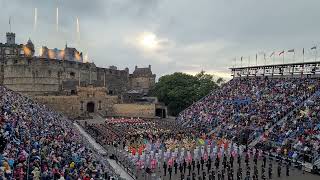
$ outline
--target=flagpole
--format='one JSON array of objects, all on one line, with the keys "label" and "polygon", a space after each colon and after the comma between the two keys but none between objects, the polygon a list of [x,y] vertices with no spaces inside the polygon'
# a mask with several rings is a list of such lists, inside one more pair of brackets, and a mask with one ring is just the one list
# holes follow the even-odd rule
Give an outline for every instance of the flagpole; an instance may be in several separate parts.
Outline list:
[{"label": "flagpole", "polygon": [[284,56],[285,56],[283,51],[283,65],[284,63]]},{"label": "flagpole", "polygon": [[293,59],[293,63],[295,63],[295,52],[294,50]]},{"label": "flagpole", "polygon": [[303,49],[303,64],[304,62],[304,47]]},{"label": "flagpole", "polygon": [[315,50],[315,63],[317,59],[317,47]]}]

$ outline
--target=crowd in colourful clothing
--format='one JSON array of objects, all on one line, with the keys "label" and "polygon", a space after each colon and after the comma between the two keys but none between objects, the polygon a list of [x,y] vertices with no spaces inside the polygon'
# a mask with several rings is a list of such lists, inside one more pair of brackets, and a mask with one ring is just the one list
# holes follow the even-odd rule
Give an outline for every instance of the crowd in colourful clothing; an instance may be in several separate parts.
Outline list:
[{"label": "crowd in colourful clothing", "polygon": [[320,153],[320,93],[318,92],[305,102],[304,102],[303,106],[297,109],[291,114],[288,116],[287,120],[277,124],[272,130],[264,134],[261,145],[263,147],[265,147],[272,151],[287,155],[294,158],[303,160],[306,158],[318,157]]},{"label": "crowd in colourful clothing", "polygon": [[[231,156],[241,155],[243,151],[240,139],[244,132],[248,132],[250,139],[247,139],[247,144],[262,134],[261,143],[256,146],[264,150],[277,153],[295,159],[307,154],[314,157],[319,155],[320,145],[320,105],[319,100],[320,78],[279,78],[253,77],[233,79],[180,113],[176,121],[162,120],[148,120],[129,118],[107,119],[105,123],[99,124],[90,124],[86,123],[81,125],[101,144],[114,147],[123,150],[126,161],[134,167],[154,169],[159,166],[159,162],[165,162],[172,166],[176,161],[182,164],[194,160],[222,158],[226,155]],[[6,146],[0,146],[1,153],[0,160],[0,177],[19,179],[24,179],[28,177],[35,179],[100,179],[106,179],[117,176],[108,164],[97,160],[96,153],[84,145],[78,132],[68,119],[25,97],[4,88],[0,87],[1,98],[0,103],[0,118],[1,132],[0,141]],[[246,154],[261,154],[261,150],[253,149],[247,149]]]},{"label": "crowd in colourful clothing", "polygon": [[91,134],[95,137],[97,141],[103,144],[117,144],[117,146],[139,147],[141,145],[147,140],[154,141],[158,141],[158,143],[164,143],[174,139],[178,140],[179,137],[184,136],[188,134],[188,137],[195,136],[196,132],[195,130],[183,128],[178,124],[174,121],[166,120],[157,120],[134,118],[114,118],[108,119],[103,124],[99,124],[82,123],[83,127]]},{"label": "crowd in colourful clothing", "polygon": [[0,86],[0,124],[1,132],[0,173],[0,179],[16,179],[20,180],[29,179],[49,179],[111,179],[117,179],[118,177],[114,172],[110,165],[103,161],[97,160],[97,155],[90,147],[85,145],[81,136],[70,120],[50,110],[46,107],[37,103],[26,97]]},{"label": "crowd in colourful clothing", "polygon": [[[277,78],[251,77],[253,78],[234,79],[229,82],[194,104],[181,113],[176,122],[164,123],[160,121],[154,122],[149,120],[133,119],[109,119],[103,124],[92,124],[85,127],[101,144],[116,145],[115,147],[123,153],[121,162],[127,162],[128,166],[140,169],[159,169],[159,163],[167,163],[169,168],[176,161],[180,166],[184,161],[188,164],[192,160],[198,161],[202,158],[204,159],[228,156],[242,155],[240,138],[243,131],[249,132],[248,144],[253,140],[263,135],[262,142],[249,150],[244,154],[261,154],[262,151],[275,153],[289,159],[296,160],[302,155],[301,151],[317,156],[319,152],[319,115],[320,108],[319,99],[316,95],[320,86],[320,80],[316,78]],[[108,136],[113,133],[117,137],[111,142],[107,143]],[[304,102],[304,107],[295,109]],[[293,115],[287,116],[290,111]]]},{"label": "crowd in colourful clothing", "polygon": [[[132,136],[124,142],[123,146],[119,146],[114,144],[105,144],[100,137],[108,133],[108,129],[101,129],[100,134],[95,133],[98,126],[94,125],[86,125],[85,127],[90,134],[102,145],[115,155],[115,159],[133,174],[138,179],[144,179],[148,174],[161,179],[166,176],[175,180],[179,174],[179,179],[204,179],[215,180],[217,176],[221,180],[225,177],[229,179],[234,179],[241,180],[245,178],[260,179],[264,179],[272,177],[272,160],[270,160],[269,169],[266,165],[266,155],[261,149],[249,148],[226,139],[221,139],[214,136],[196,135],[178,133],[174,136],[166,137],[163,139],[161,135],[155,136]],[[258,160],[264,162],[259,171],[257,163]],[[283,166],[280,162],[278,166]]]},{"label": "crowd in colourful clothing", "polygon": [[250,141],[262,134],[265,131],[271,127],[295,107],[300,104],[314,93],[320,86],[320,79],[304,78],[278,78],[256,77],[251,78],[241,78],[233,79],[218,89],[214,91],[182,112],[177,119],[183,126],[200,127],[205,132],[209,133],[212,129],[217,136],[237,140],[241,136],[243,131],[249,132],[251,138]]}]

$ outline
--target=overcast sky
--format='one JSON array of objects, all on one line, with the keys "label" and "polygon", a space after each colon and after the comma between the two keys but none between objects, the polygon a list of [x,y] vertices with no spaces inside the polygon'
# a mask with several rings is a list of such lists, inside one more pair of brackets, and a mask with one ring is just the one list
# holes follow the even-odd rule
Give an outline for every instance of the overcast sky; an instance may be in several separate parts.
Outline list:
[{"label": "overcast sky", "polygon": [[[0,42],[5,42],[5,34],[9,29],[9,17],[12,17],[12,31],[16,33],[16,42],[25,43],[30,37],[38,49],[43,45],[53,48],[64,48],[66,42],[88,55],[89,59],[99,66],[107,67],[111,65],[115,65],[122,69],[129,67],[131,73],[135,65],[142,66],[152,65],[152,70],[158,76],[179,71],[190,73],[195,73],[203,70],[224,77],[229,77],[229,67],[234,66],[235,62],[239,65],[241,56],[245,57],[242,64],[247,64],[250,56],[250,65],[256,65],[255,57],[258,52],[258,64],[264,64],[263,55],[265,51],[268,65],[274,61],[268,57],[273,51],[277,51],[276,62],[281,62],[282,58],[277,55],[283,50],[295,49],[295,61],[302,61],[302,48],[305,48],[305,60],[312,60],[315,56],[309,48],[319,44],[320,34],[320,0],[314,0],[181,0],[0,0]],[[293,61],[293,53],[285,53],[286,62]],[[59,19],[58,32],[56,26],[56,11],[59,7]],[[77,16],[79,20],[80,33],[78,35],[76,22]],[[35,27],[35,8],[37,8],[37,23]]]}]

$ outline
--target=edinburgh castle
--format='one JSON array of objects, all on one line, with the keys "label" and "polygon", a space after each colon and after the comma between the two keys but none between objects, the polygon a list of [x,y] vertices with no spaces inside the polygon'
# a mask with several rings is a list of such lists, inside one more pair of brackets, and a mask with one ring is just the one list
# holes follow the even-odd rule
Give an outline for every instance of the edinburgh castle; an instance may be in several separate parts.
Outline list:
[{"label": "edinburgh castle", "polygon": [[0,43],[0,84],[5,86],[14,91],[30,96],[35,100],[44,104],[73,118],[88,116],[91,113],[97,113],[103,116],[149,117],[166,117],[166,107],[162,104],[158,102],[156,98],[147,96],[150,89],[154,86],[156,75],[151,72],[151,65],[145,68],[140,68],[136,66],[131,75],[128,68],[121,70],[114,66],[107,68],[98,67],[93,63],[83,62],[83,58],[82,53],[73,48],[66,46],[64,50],[42,48],[39,56],[35,56],[35,48],[30,38],[26,44],[15,44],[15,33],[6,33],[7,43]]}]

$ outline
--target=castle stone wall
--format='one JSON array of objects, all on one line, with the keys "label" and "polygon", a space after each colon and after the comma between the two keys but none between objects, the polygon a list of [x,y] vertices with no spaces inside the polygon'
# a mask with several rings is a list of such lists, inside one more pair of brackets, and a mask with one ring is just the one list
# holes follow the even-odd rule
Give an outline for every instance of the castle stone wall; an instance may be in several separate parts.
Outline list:
[{"label": "castle stone wall", "polygon": [[77,96],[35,96],[33,99],[38,102],[42,104],[46,104],[46,106],[47,106],[58,112],[62,113],[67,116],[73,118],[79,117],[81,113],[79,99]]},{"label": "castle stone wall", "polygon": [[155,117],[155,104],[114,104],[113,109],[113,115],[117,116],[136,117],[140,117],[151,118]]},{"label": "castle stone wall", "polygon": [[45,104],[49,107],[68,116],[68,117],[75,118],[82,116],[86,116],[88,112],[87,106],[89,102],[94,104],[94,113],[98,113],[102,115],[106,115],[110,114],[113,110],[113,105],[120,102],[118,96],[111,96],[106,94],[106,88],[100,87],[89,87],[77,87],[78,95],[60,96],[34,96],[33,98],[37,101],[41,103]]},{"label": "castle stone wall", "polygon": [[155,78],[153,77],[132,77],[130,80],[130,82],[132,89],[142,89],[146,91],[149,91],[151,87],[153,87],[155,84]]},{"label": "castle stone wall", "polygon": [[[3,61],[3,66],[0,66],[3,70],[3,74],[0,70],[0,83],[15,91],[30,95],[56,95],[64,91],[63,82],[73,82],[81,80],[81,84],[87,85],[95,83],[100,86],[104,86],[112,92],[112,94],[120,94],[128,89],[129,76],[128,71],[102,68],[97,68],[93,63],[84,63],[69,61],[63,61],[51,59],[39,58],[35,57],[31,58],[25,57],[16,57],[12,58],[8,58]],[[77,87],[73,87],[74,90]],[[77,85],[79,84],[71,83]]]},{"label": "castle stone wall", "polygon": [[[12,90],[30,96],[35,100],[47,106],[72,118],[76,118],[80,116],[85,116],[91,113],[98,113],[102,115],[113,116],[146,117],[155,117],[155,111],[156,105],[152,102],[149,104],[134,104],[134,100],[131,104],[120,104],[123,102],[122,95],[127,93],[131,95],[133,93],[137,94],[141,97],[149,92],[154,85],[156,75],[152,73],[150,64],[148,68],[139,68],[136,66],[132,74],[129,74],[129,69],[119,70],[114,65],[107,68],[96,67],[95,63],[84,63],[77,60],[82,59],[82,54],[78,52],[75,48],[66,48],[62,51],[54,49],[50,50],[46,48],[41,57],[34,57],[34,45],[30,39],[26,45],[20,44],[15,44],[15,33],[7,33],[7,44],[0,44],[0,85],[3,85]],[[74,53],[73,59],[68,57]],[[54,57],[51,53],[55,53]],[[64,54],[64,57],[59,57]]]}]

